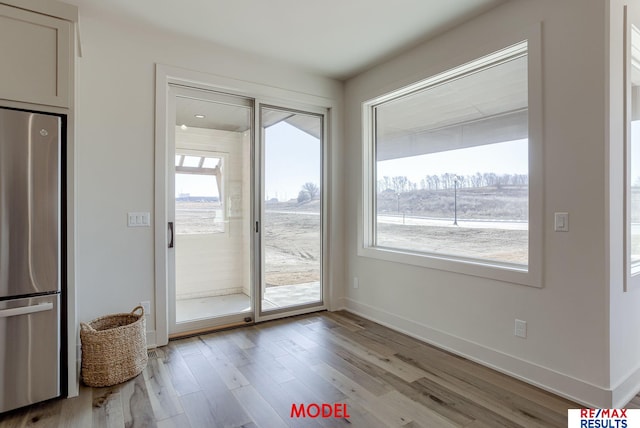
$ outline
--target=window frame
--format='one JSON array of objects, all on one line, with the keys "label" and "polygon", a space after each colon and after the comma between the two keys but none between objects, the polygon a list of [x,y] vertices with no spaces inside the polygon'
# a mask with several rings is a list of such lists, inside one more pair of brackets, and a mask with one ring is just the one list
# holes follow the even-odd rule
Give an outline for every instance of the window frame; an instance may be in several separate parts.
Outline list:
[{"label": "window frame", "polygon": [[[534,287],[542,287],[543,207],[543,156],[541,40],[541,27],[539,23],[518,38],[499,43],[465,60],[455,62],[453,67],[377,96],[362,103],[362,133],[363,137],[362,211],[359,217],[359,235],[358,256],[452,272]],[[493,64],[502,62],[522,56],[524,51],[528,58],[529,180],[529,227],[528,250],[529,259],[527,265],[515,264],[445,254],[421,252],[376,246],[376,184],[375,107],[380,104],[472,73]]]},{"label": "window frame", "polygon": [[624,250],[624,292],[640,288],[640,261],[633,262],[631,248],[632,240],[631,236],[632,230],[632,173],[631,169],[632,147],[632,133],[631,129],[632,119],[632,83],[631,76],[634,59],[633,38],[633,33],[640,37],[640,7],[630,4],[624,6],[624,66],[623,70],[624,90],[624,192],[623,198],[624,222],[623,240]]}]

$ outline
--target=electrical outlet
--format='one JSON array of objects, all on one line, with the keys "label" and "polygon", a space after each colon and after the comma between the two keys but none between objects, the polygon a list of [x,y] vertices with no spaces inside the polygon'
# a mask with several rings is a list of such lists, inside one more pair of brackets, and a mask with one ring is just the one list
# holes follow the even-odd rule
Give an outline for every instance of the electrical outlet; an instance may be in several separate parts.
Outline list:
[{"label": "electrical outlet", "polygon": [[359,287],[359,281],[357,277],[354,277],[353,282],[353,287],[354,289],[358,289]]},{"label": "electrical outlet", "polygon": [[515,319],[515,324],[514,335],[518,337],[525,338],[526,338],[527,334],[527,325],[526,321]]},{"label": "electrical outlet", "polygon": [[150,301],[142,301],[141,303],[140,301],[140,306],[142,306],[144,311],[145,316],[146,315],[148,315],[152,312],[151,311]]}]

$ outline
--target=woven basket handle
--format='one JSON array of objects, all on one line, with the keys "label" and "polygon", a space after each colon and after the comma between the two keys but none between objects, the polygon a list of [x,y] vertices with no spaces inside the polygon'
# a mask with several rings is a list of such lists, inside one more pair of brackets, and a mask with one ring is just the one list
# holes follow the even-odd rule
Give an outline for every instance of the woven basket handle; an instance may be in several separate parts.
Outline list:
[{"label": "woven basket handle", "polygon": [[144,309],[143,307],[139,305],[140,306],[136,306],[131,312],[132,315],[139,315],[135,312],[139,310],[140,310],[140,312],[139,316],[145,315],[144,314]]},{"label": "woven basket handle", "polygon": [[82,330],[89,331],[91,332],[96,331],[93,327],[86,323],[82,322],[80,324]]}]

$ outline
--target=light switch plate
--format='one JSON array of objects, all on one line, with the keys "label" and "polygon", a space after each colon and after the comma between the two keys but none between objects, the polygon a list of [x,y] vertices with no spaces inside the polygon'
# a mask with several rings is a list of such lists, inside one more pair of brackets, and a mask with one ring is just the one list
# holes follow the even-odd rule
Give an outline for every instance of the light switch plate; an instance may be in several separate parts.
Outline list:
[{"label": "light switch plate", "polygon": [[527,337],[527,325],[526,321],[525,321],[517,319],[515,320],[514,335],[518,337],[525,338]]},{"label": "light switch plate", "polygon": [[150,212],[129,212],[127,216],[128,218],[128,227],[150,227]]},{"label": "light switch plate", "polygon": [[558,232],[568,232],[569,230],[569,214],[565,212],[556,212],[554,216],[554,230]]}]

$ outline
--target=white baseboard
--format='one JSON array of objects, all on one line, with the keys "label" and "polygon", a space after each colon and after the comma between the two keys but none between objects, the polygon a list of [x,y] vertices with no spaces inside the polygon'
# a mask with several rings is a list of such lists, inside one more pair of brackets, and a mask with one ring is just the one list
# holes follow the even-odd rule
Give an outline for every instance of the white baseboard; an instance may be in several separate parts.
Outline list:
[{"label": "white baseboard", "polygon": [[612,393],[613,398],[612,401],[612,408],[622,408],[636,395],[640,392],[640,364],[636,369],[621,382],[613,388]]},{"label": "white baseboard", "polygon": [[[614,404],[623,405],[634,395],[629,395],[633,389],[632,385],[637,385],[640,380],[640,370],[634,372],[634,381],[623,382],[618,391],[603,388],[527,361],[518,358],[433,328],[426,325],[349,298],[344,298],[345,309],[353,313],[390,328],[493,369],[589,407],[598,408],[613,408]],[[613,400],[617,395],[620,400]],[[628,397],[626,402],[621,401]]]},{"label": "white baseboard", "polygon": [[155,348],[157,347],[156,342],[156,331],[154,330],[147,330],[146,333],[146,337],[147,349]]},{"label": "white baseboard", "polygon": [[333,311],[348,310],[347,303],[347,298],[343,297],[340,297],[335,299],[333,307],[329,310]]}]

